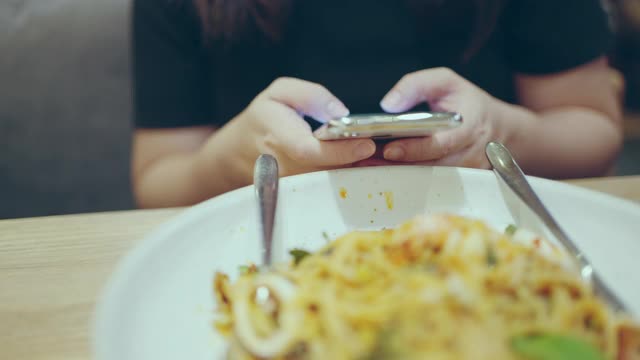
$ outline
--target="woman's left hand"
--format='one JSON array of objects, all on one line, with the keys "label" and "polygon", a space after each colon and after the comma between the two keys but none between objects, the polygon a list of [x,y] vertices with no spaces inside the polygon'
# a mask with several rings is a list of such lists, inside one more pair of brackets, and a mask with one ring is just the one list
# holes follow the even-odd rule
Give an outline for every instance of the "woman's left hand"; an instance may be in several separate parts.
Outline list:
[{"label": "woman's left hand", "polygon": [[405,75],[386,95],[380,103],[385,111],[393,113],[406,111],[419,103],[427,102],[433,111],[446,111],[459,112],[463,118],[463,124],[457,128],[438,132],[428,137],[399,139],[387,143],[382,150],[383,160],[374,158],[362,161],[357,165],[378,165],[394,163],[414,163],[432,165],[455,166],[479,168],[490,168],[484,152],[485,145],[491,141],[505,141],[510,135],[509,125],[502,121],[497,111],[501,102],[448,68],[436,68],[419,71]]}]

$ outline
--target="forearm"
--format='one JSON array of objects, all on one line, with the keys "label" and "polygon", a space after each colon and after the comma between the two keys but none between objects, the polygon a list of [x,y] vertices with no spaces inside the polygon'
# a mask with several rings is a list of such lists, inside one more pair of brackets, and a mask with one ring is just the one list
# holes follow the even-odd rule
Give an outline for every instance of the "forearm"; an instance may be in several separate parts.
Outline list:
[{"label": "forearm", "polygon": [[192,205],[228,191],[249,184],[251,180],[247,168],[252,165],[239,158],[237,148],[231,138],[228,129],[224,127],[214,133],[199,146],[191,151],[185,151],[167,154],[151,162],[141,169],[134,172],[134,191],[138,206],[145,208],[184,206]]},{"label": "forearm", "polygon": [[573,178],[605,175],[611,169],[622,144],[622,131],[616,119],[612,119],[603,113],[584,107],[560,107],[538,112],[533,112],[523,107],[501,103],[498,115],[504,122],[512,121],[515,129],[506,140],[508,146],[525,172],[532,175],[553,178]]},{"label": "forearm", "polygon": [[134,189],[137,205],[143,208],[150,208],[171,207],[191,205],[206,199],[210,195],[199,186],[196,174],[196,153],[181,153],[167,156],[157,160],[150,164],[138,176],[134,177]]}]

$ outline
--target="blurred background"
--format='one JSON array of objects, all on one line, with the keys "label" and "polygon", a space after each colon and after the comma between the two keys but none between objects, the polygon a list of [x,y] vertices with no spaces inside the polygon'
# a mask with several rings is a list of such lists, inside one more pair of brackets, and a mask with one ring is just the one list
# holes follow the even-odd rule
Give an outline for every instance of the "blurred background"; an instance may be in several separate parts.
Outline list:
[{"label": "blurred background", "polygon": [[[132,129],[129,54],[129,0],[0,0],[0,219],[61,214],[129,209],[133,207],[129,178],[129,158]],[[619,159],[616,175],[640,174],[640,0],[604,0],[616,33],[616,43],[611,53],[612,61],[625,77],[626,91],[625,148]]]},{"label": "blurred background", "polygon": [[0,218],[127,209],[133,206],[129,182],[129,157],[131,133],[131,105],[129,69],[129,0],[0,0]]}]

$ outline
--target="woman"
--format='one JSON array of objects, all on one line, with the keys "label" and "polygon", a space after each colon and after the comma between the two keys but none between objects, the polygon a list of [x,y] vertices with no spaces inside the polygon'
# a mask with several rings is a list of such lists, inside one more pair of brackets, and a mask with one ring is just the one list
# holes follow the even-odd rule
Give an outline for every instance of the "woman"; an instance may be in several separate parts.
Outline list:
[{"label": "woman", "polygon": [[[483,149],[492,139],[506,144],[527,173],[556,178],[600,175],[609,169],[621,145],[621,113],[606,56],[610,37],[606,18],[598,0],[386,0],[376,1],[354,0],[134,0],[134,53],[136,128],[132,163],[135,194],[141,207],[185,206],[251,183],[254,160],[261,153],[272,153],[280,162],[282,176],[325,169],[374,164],[426,164],[488,168]],[[464,115],[464,126],[429,137],[397,140],[381,145],[369,140],[319,141],[311,135],[316,121],[362,112],[403,112],[422,104],[436,110],[458,111]]]}]

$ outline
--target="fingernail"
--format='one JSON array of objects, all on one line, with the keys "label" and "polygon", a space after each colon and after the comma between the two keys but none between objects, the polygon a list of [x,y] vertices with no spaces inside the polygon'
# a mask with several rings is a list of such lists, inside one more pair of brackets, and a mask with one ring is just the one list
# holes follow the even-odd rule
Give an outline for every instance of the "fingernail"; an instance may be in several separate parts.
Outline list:
[{"label": "fingernail", "polygon": [[349,115],[349,110],[341,102],[336,100],[332,100],[328,105],[327,110],[329,114],[330,115],[334,118],[338,118]]},{"label": "fingernail", "polygon": [[384,97],[380,104],[381,105],[383,109],[393,109],[399,107],[402,103],[403,100],[400,94],[396,91],[391,91]]},{"label": "fingernail", "polygon": [[384,155],[385,159],[392,160],[399,160],[403,158],[405,154],[404,150],[402,148],[398,147],[392,147],[384,151]]},{"label": "fingernail", "polygon": [[357,158],[365,158],[371,155],[375,150],[371,144],[366,143],[362,143],[358,145],[357,145],[355,149],[354,148],[354,153]]}]

